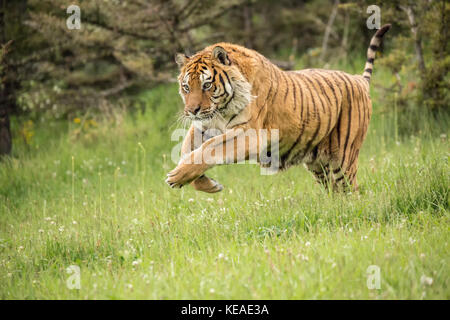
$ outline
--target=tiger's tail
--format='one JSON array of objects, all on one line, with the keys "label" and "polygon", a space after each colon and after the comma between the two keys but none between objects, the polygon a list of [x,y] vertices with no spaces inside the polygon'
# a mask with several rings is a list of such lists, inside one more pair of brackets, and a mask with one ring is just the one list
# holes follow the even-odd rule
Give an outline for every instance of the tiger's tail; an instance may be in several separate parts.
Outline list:
[{"label": "tiger's tail", "polygon": [[365,77],[369,83],[371,78],[375,57],[377,49],[378,50],[383,38],[384,34],[391,28],[391,24],[386,24],[379,29],[372,38],[367,52],[367,59],[364,70],[363,75],[364,79]]}]

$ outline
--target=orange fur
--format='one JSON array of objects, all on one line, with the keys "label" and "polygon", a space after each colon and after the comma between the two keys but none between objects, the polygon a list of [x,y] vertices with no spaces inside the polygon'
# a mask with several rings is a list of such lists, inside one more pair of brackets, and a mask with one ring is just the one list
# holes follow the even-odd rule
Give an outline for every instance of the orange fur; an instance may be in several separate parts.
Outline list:
[{"label": "orange fur", "polygon": [[[369,82],[373,67],[374,53],[380,44],[382,36],[391,27],[388,25],[381,28],[372,39],[368,52],[368,58],[363,75],[351,75],[344,72],[318,69],[310,69],[298,71],[282,71],[262,55],[254,51],[240,46],[227,43],[219,43],[208,47],[191,57],[177,56],[177,61],[182,69],[179,77],[180,85],[180,93],[185,103],[185,114],[193,120],[199,120],[205,128],[214,128],[220,131],[217,135],[195,142],[193,138],[196,126],[192,126],[183,144],[182,152],[184,156],[176,168],[169,173],[166,181],[173,187],[180,187],[189,182],[198,190],[214,193],[223,189],[221,185],[204,175],[205,171],[214,165],[205,162],[197,164],[187,163],[186,159],[208,154],[211,158],[217,157],[216,163],[232,163],[248,159],[251,155],[246,145],[242,157],[238,158],[236,149],[232,156],[211,154],[211,149],[222,144],[225,151],[227,141],[236,141],[243,132],[237,129],[279,129],[279,141],[280,168],[284,169],[299,163],[304,163],[313,173],[320,182],[338,189],[348,185],[356,187],[356,175],[359,152],[366,135],[372,111],[372,106],[369,94]],[[211,82],[211,89],[206,89]]]}]

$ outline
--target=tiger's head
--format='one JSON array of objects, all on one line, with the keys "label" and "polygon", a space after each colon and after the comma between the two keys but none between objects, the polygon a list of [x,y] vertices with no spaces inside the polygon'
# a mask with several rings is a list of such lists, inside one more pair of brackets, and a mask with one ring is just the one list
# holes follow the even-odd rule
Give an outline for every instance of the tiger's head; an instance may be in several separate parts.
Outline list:
[{"label": "tiger's head", "polygon": [[251,102],[251,85],[245,78],[236,65],[230,58],[226,50],[220,46],[216,46],[211,50],[205,50],[191,57],[178,53],[175,58],[181,72],[178,78],[180,87],[179,92],[185,104],[184,111],[184,116],[192,120],[207,121],[219,116],[225,119],[231,118],[245,108]]}]

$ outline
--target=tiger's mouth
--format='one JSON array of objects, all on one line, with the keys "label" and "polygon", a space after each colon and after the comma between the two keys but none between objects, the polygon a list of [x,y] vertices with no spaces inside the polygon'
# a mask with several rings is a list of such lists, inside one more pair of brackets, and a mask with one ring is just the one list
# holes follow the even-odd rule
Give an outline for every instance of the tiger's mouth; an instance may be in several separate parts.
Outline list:
[{"label": "tiger's mouth", "polygon": [[233,99],[231,99],[226,103],[225,103],[221,106],[212,106],[209,108],[194,115],[191,114],[186,116],[189,119],[193,121],[209,121],[215,118],[224,118],[228,116],[228,112],[227,108],[230,103]]},{"label": "tiger's mouth", "polygon": [[194,119],[192,120],[203,121],[207,121],[212,119],[216,117],[217,117],[216,111],[212,111],[210,112],[204,113],[194,116]]},{"label": "tiger's mouth", "polygon": [[232,96],[225,104],[224,102],[224,104],[209,108],[207,111],[197,115],[198,117],[199,118],[195,120],[206,121],[208,121],[214,118],[227,118],[235,115],[230,113],[231,110],[229,108],[230,103],[233,102],[234,96],[234,92]]}]

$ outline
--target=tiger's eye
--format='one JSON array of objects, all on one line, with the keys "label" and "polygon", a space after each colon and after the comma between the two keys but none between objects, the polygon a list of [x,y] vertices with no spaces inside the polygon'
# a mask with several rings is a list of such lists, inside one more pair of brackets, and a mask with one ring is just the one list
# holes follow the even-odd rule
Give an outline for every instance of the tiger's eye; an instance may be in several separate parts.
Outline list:
[{"label": "tiger's eye", "polygon": [[212,85],[212,82],[208,82],[208,83],[203,84],[203,89],[206,90],[210,89]]},{"label": "tiger's eye", "polygon": [[185,84],[186,85],[182,85],[183,90],[188,93],[189,91],[189,86]]}]

